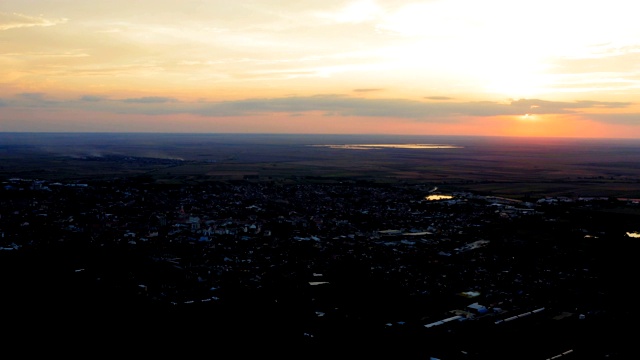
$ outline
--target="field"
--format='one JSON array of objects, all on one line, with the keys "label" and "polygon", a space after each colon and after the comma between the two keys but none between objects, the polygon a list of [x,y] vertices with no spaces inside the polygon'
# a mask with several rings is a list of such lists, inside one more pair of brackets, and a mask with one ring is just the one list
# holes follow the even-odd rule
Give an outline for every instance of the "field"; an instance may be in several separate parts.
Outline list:
[{"label": "field", "polygon": [[[21,178],[79,182],[103,179],[134,177],[158,183],[188,183],[200,181],[274,181],[286,183],[305,182],[334,183],[403,183],[436,186],[442,191],[467,191],[518,198],[550,196],[640,198],[640,142],[627,140],[559,139],[553,138],[533,139],[521,138],[393,136],[213,134],[109,134],[55,133],[0,133],[0,179]],[[405,144],[425,144],[452,145],[418,148],[404,148]],[[359,147],[345,146],[355,144],[372,146]]]}]

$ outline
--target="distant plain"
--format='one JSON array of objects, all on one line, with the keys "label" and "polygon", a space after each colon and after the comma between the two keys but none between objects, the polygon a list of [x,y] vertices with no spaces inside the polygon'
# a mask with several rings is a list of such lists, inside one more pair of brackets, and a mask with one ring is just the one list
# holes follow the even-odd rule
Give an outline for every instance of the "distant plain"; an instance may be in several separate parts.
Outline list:
[{"label": "distant plain", "polygon": [[624,139],[525,138],[485,137],[342,135],[219,134],[89,133],[0,133],[0,180],[16,178],[82,182],[133,177],[156,183],[186,184],[203,181],[242,181],[295,183],[299,182],[393,184],[425,184],[443,191],[471,191],[489,195],[519,198],[553,196],[640,198],[640,141]]}]

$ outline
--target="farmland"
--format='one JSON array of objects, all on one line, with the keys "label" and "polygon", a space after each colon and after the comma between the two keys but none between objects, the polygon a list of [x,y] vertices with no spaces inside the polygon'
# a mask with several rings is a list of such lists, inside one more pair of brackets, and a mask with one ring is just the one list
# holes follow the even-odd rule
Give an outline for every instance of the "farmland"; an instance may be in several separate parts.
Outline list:
[{"label": "farmland", "polygon": [[[0,178],[21,178],[74,181],[84,181],[134,177],[157,183],[185,184],[202,181],[267,181],[288,183],[305,182],[333,183],[344,182],[430,184],[446,191],[464,190],[494,195],[517,197],[568,196],[599,196],[629,198],[640,198],[640,142],[615,140],[460,137],[316,135],[200,134],[145,134],[1,133],[0,138]],[[418,147],[402,146],[407,144],[439,145]],[[382,144],[386,146],[363,146],[363,144]]]}]

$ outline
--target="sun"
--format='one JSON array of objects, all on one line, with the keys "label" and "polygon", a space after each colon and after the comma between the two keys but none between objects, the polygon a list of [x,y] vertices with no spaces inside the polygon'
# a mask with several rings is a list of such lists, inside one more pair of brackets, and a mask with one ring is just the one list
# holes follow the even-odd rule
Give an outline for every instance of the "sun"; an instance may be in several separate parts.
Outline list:
[{"label": "sun", "polygon": [[537,117],[534,115],[528,113],[518,117],[520,118],[518,119],[525,121],[533,121],[537,120]]}]

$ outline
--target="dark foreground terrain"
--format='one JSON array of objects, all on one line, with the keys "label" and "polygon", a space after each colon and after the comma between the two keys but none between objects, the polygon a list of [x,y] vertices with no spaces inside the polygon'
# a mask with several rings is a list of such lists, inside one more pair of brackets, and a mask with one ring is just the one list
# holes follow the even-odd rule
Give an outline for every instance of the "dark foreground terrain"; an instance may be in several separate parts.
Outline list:
[{"label": "dark foreground terrain", "polygon": [[[627,139],[588,139],[409,136],[210,134],[146,134],[0,133],[0,177],[75,181],[143,176],[156,182],[182,184],[210,181],[242,180],[317,183],[361,182],[388,183],[426,183],[452,190],[461,189],[499,196],[504,195],[518,198],[552,196],[610,196],[624,198],[640,198],[640,141]],[[401,147],[416,144],[436,146],[419,148]]]},{"label": "dark foreground terrain", "polygon": [[639,249],[638,150],[635,144],[549,140],[524,143],[514,138],[485,143],[484,139],[429,139],[413,143],[454,143],[462,148],[357,150],[306,146],[316,144],[379,143],[384,139],[291,137],[168,137],[161,141],[151,136],[95,138],[62,134],[53,137],[3,133],[0,203],[1,343],[14,354],[77,357],[111,356],[247,358],[270,357],[297,359],[330,357],[420,359],[624,359],[635,358],[633,320],[635,309],[635,260]]}]

